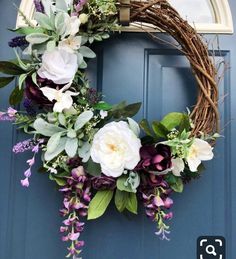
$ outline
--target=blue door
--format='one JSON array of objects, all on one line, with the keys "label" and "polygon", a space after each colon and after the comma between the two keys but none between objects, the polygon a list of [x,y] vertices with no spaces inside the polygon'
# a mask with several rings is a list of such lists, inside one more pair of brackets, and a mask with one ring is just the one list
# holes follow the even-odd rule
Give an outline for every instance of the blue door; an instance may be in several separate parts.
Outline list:
[{"label": "blue door", "polygon": [[[215,52],[215,60],[219,63],[224,62],[228,68],[220,85],[220,102],[221,120],[224,138],[219,139],[215,152],[215,159],[211,162],[206,164],[207,168],[200,179],[191,184],[187,185],[182,195],[174,194],[174,218],[171,224],[171,241],[161,241],[154,235],[155,225],[147,219],[140,205],[139,216],[119,214],[112,205],[103,217],[95,221],[87,222],[83,235],[86,245],[82,255],[83,259],[196,259],[196,241],[199,236],[208,235],[221,235],[226,238],[227,250],[227,259],[236,258],[236,253],[233,249],[236,241],[236,177],[234,170],[236,166],[235,160],[236,148],[236,126],[235,122],[236,106],[236,41],[236,35],[219,36],[220,50]],[[143,105],[136,119],[145,117],[149,120],[159,119],[168,112],[175,111],[183,111],[195,104],[196,92],[195,81],[193,77],[186,58],[176,50],[153,41],[147,35],[140,33],[123,33],[95,46],[98,55],[96,60],[90,63],[88,75],[94,86],[103,91],[107,100],[113,103],[117,103],[125,99],[130,102],[142,101]],[[27,154],[16,156],[11,153],[12,145],[24,138],[12,125],[0,123],[0,174],[1,178],[0,199],[0,259],[63,259],[65,255],[65,246],[60,240],[59,228],[61,220],[58,211],[61,206],[62,198],[55,188],[53,183],[48,180],[47,176],[34,172],[30,188],[26,190],[21,187],[20,182],[27,158]],[[7,47],[6,41],[12,36],[4,29],[14,27],[16,14],[11,2],[7,0],[1,0],[0,11],[0,59],[8,59],[14,56]],[[1,90],[0,101],[0,109],[5,109],[8,104],[7,98],[11,89]],[[236,15],[236,1],[230,0],[231,12]]]}]

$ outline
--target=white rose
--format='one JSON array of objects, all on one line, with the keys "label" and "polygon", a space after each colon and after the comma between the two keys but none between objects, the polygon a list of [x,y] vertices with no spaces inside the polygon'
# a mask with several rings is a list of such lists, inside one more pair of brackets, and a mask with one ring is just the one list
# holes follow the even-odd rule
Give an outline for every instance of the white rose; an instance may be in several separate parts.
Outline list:
[{"label": "white rose", "polygon": [[65,32],[64,36],[68,36],[69,35],[74,36],[79,32],[79,28],[81,23],[79,18],[76,16],[69,16],[69,15],[65,13],[64,15],[65,25]]},{"label": "white rose", "polygon": [[55,48],[53,51],[47,51],[43,54],[42,59],[42,64],[40,68],[37,73],[42,78],[46,78],[53,81],[54,83],[59,84],[65,84],[73,80],[78,68],[77,57],[77,55],[73,53],[70,53],[62,49]]},{"label": "white rose", "polygon": [[91,149],[91,157],[93,161],[100,164],[102,171],[105,175],[115,177],[119,177],[124,171],[124,169],[133,170],[140,160],[140,156],[139,151],[141,147],[141,141],[133,132],[129,127],[128,123],[121,121],[119,122],[113,122],[109,123],[102,128],[95,134]]},{"label": "white rose", "polygon": [[58,48],[61,49],[63,49],[68,52],[73,53],[79,49],[81,45],[82,37],[80,36],[68,36],[70,37],[66,38],[59,42]]},{"label": "white rose", "polygon": [[187,160],[186,158],[190,171],[195,172],[196,172],[198,167],[201,163],[201,161],[205,161],[210,160],[212,159],[214,155],[212,151],[213,149],[208,142],[198,138],[195,138],[192,145],[191,146],[188,153]]}]

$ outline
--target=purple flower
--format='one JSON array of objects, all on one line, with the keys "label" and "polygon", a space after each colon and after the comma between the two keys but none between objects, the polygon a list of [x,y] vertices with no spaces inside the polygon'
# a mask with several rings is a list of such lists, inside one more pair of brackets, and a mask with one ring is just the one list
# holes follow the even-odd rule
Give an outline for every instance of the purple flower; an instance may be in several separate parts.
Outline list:
[{"label": "purple flower", "polygon": [[27,169],[24,173],[25,177],[28,178],[31,176],[31,168]]},{"label": "purple flower", "polygon": [[116,186],[116,180],[114,178],[102,175],[103,176],[98,177],[94,177],[91,179],[93,188],[97,190],[102,190],[111,189],[111,190],[115,188]]},{"label": "purple flower", "polygon": [[87,0],[78,0],[76,4],[74,6],[76,12],[79,13],[83,8],[83,7],[87,2]]},{"label": "purple flower", "polygon": [[9,107],[7,111],[8,112],[0,112],[0,121],[15,121],[17,110],[16,110],[11,107]]},{"label": "purple flower", "polygon": [[23,105],[25,108],[27,113],[31,116],[35,116],[36,114],[36,110],[34,109],[32,101],[27,98],[25,98],[23,104]]},{"label": "purple flower", "polygon": [[19,47],[23,49],[27,47],[29,44],[26,40],[25,36],[20,36],[16,37],[10,40],[12,41],[8,42],[9,47],[14,48]]},{"label": "purple flower", "polygon": [[13,152],[17,154],[18,153],[22,153],[28,150],[32,150],[35,146],[35,141],[32,139],[27,139],[29,140],[25,140],[21,142],[18,142],[13,148]]},{"label": "purple flower", "polygon": [[165,220],[169,220],[173,218],[173,212],[168,212],[170,213],[165,214],[164,218]]},{"label": "purple flower", "polygon": [[34,0],[34,3],[36,11],[39,12],[44,13],[44,7],[41,1],[42,0]]},{"label": "purple flower", "polygon": [[164,205],[166,209],[167,209],[171,208],[173,204],[173,200],[171,198],[167,197],[164,201]]},{"label": "purple flower", "polygon": [[29,187],[29,181],[27,176],[24,180],[21,180],[21,185],[24,187]]},{"label": "purple flower", "polygon": [[152,145],[148,146],[142,146],[140,150],[141,160],[137,166],[137,170],[143,169],[147,171],[162,172],[167,170],[171,168],[172,167],[171,158],[171,151],[169,146],[161,144],[157,144],[156,147]]}]

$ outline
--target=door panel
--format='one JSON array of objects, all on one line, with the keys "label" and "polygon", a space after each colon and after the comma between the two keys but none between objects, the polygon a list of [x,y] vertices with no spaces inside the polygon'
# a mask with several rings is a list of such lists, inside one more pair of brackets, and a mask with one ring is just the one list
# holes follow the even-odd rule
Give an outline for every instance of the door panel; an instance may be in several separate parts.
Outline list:
[{"label": "door panel", "polygon": [[[235,36],[220,36],[220,51],[214,53],[215,59],[218,63],[225,62],[230,68],[225,72],[225,76],[220,85],[220,99],[224,99],[220,106],[222,127],[225,138],[220,139],[215,150],[215,158],[212,162],[206,163],[207,169],[199,180],[186,186],[183,195],[174,194],[174,218],[171,222],[171,242],[162,241],[154,234],[156,225],[147,219],[140,203],[139,216],[119,214],[112,205],[103,217],[95,221],[87,222],[83,236],[86,246],[82,255],[84,259],[196,259],[196,241],[199,235],[222,235],[226,237],[228,259],[236,257],[235,252],[231,250],[235,241],[236,224],[232,219],[236,216],[235,194],[236,178],[233,169],[235,165],[234,156],[236,149],[234,132],[236,132],[235,121],[231,122],[236,112],[235,89],[236,57]],[[143,34],[124,33],[94,47],[98,55],[96,60],[90,62],[88,74],[93,86],[104,93],[106,101],[117,103],[123,100],[130,102],[142,102],[143,106],[136,118],[138,120],[144,117],[150,120],[159,119],[168,112],[175,111],[185,111],[187,107],[191,108],[194,103],[197,95],[195,82],[186,57],[176,50],[153,41]],[[58,211],[61,205],[62,197],[54,187],[53,183],[49,181],[46,175],[38,174],[36,168],[40,166],[39,160],[35,167],[35,171],[31,179],[30,188],[26,190],[21,187],[20,180],[26,167],[25,161],[30,157],[30,152],[16,156],[10,153],[12,145],[25,137],[9,124],[0,123],[0,155],[2,186],[0,190],[0,259],[63,259],[65,254],[65,246],[60,240],[59,228],[61,220]],[[13,27],[15,16],[14,9],[9,1],[3,0],[4,8],[0,9],[0,34],[2,39],[0,43],[0,57],[8,59],[13,55],[6,46],[6,39],[10,39],[10,34],[5,31],[5,27]],[[7,97],[11,89],[3,89],[0,94],[0,109],[7,108]],[[236,14],[236,4],[231,1],[232,12]]]}]

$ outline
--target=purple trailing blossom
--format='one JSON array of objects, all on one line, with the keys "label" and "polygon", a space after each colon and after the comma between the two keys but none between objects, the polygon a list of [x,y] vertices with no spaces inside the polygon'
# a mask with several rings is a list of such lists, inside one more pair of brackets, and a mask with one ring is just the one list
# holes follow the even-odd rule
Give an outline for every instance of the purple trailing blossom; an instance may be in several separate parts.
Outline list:
[{"label": "purple trailing blossom", "polygon": [[0,112],[0,121],[15,121],[17,112],[17,110],[16,110],[11,107],[9,107],[7,111],[8,112]]},{"label": "purple trailing blossom", "polygon": [[42,0],[34,0],[34,3],[36,11],[39,12],[44,13],[44,7],[41,1]]},{"label": "purple trailing blossom", "polygon": [[29,140],[25,140],[21,142],[18,142],[13,148],[13,152],[17,154],[18,153],[22,153],[29,150],[32,150],[32,152],[38,151],[36,153],[38,152],[39,146],[41,144],[44,142],[44,139],[40,139],[36,140],[32,139],[27,139]]},{"label": "purple trailing blossom", "polygon": [[29,187],[29,179],[31,176],[31,169],[32,167],[35,163],[35,157],[37,153],[38,153],[40,148],[40,144],[42,144],[44,140],[42,139],[41,139],[34,142],[34,146],[32,146],[33,157],[31,159],[27,160],[27,165],[28,163],[29,167],[24,173],[25,178],[21,180],[21,185],[24,187]]},{"label": "purple trailing blossom", "polygon": [[103,175],[99,177],[94,177],[91,179],[92,187],[96,190],[105,190],[109,189],[111,190],[115,189],[116,185],[116,180],[114,178]]},{"label": "purple trailing blossom", "polygon": [[84,245],[84,241],[78,241],[80,235],[84,228],[84,223],[80,221],[79,216],[83,217],[87,215],[88,209],[88,205],[91,199],[90,187],[91,189],[90,181],[87,177],[83,167],[79,166],[71,170],[71,176],[67,180],[67,184],[59,190],[64,194],[63,207],[60,211],[61,215],[66,218],[63,222],[63,226],[60,227],[60,232],[63,233],[62,241],[70,241],[71,245],[68,248],[69,253],[68,256],[74,256],[78,255],[81,251],[81,249]]},{"label": "purple trailing blossom", "polygon": [[78,13],[82,10],[84,6],[87,2],[87,0],[79,0],[75,2],[78,2],[74,4],[75,11]]},{"label": "purple trailing blossom", "polygon": [[19,47],[23,49],[27,47],[29,44],[26,39],[25,36],[20,36],[16,37],[10,40],[12,41],[8,42],[9,47],[14,48]]},{"label": "purple trailing blossom", "polygon": [[144,146],[141,147],[140,152],[141,160],[138,165],[136,169],[139,170],[151,171],[156,172],[163,172],[161,173],[168,171],[172,166],[171,157],[171,151],[169,146],[161,144],[159,144],[155,146],[154,145]]}]

